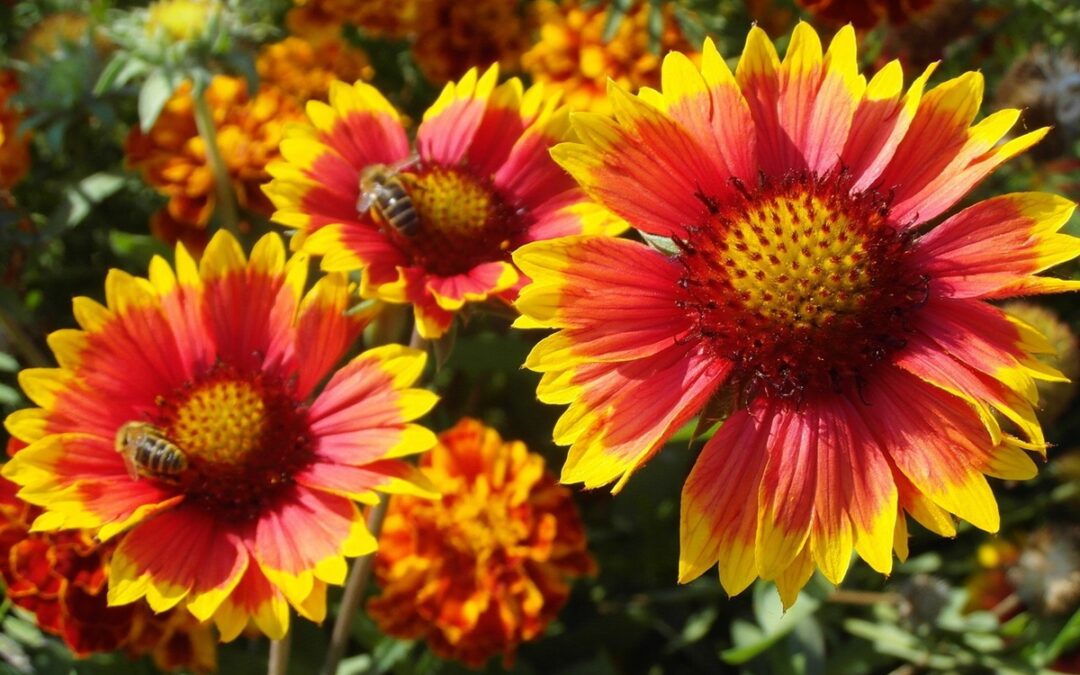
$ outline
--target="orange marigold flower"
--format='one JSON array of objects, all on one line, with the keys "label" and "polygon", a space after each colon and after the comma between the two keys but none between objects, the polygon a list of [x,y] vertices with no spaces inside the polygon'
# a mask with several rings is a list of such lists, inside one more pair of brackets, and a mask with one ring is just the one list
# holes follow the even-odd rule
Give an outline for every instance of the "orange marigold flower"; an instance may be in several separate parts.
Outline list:
[{"label": "orange marigold flower", "polygon": [[23,116],[13,108],[10,99],[20,88],[15,71],[0,69],[0,190],[7,190],[19,182],[28,173],[30,164],[29,134],[20,134],[18,128]]},{"label": "orange marigold flower", "polygon": [[274,180],[264,189],[278,209],[273,220],[298,230],[292,245],[322,257],[322,267],[329,271],[362,270],[361,295],[390,302],[413,304],[418,331],[431,340],[448,331],[455,314],[469,302],[514,298],[522,278],[510,260],[510,252],[526,242],[589,231],[618,231],[626,225],[591,204],[569,176],[549,158],[549,147],[564,136],[568,123],[567,109],[538,85],[525,91],[517,78],[496,87],[497,65],[479,77],[471,70],[459,83],[448,84],[418,126],[415,155],[396,109],[374,88],[361,82],[331,84],[329,103],[308,103],[309,126],[292,128],[280,149],[285,161],[269,166]]},{"label": "orange marigold flower", "polygon": [[82,529],[101,541],[118,540],[109,565],[109,605],[126,605],[144,597],[155,612],[184,605],[198,621],[214,620],[224,640],[233,640],[250,621],[269,636],[280,639],[288,629],[290,604],[301,616],[320,622],[325,615],[326,585],[343,583],[347,557],[367,554],[377,547],[354,501],[377,503],[375,490],[434,496],[414,468],[396,457],[428,449],[437,440],[430,431],[411,423],[436,402],[431,392],[409,388],[424,368],[425,353],[395,345],[365,351],[335,371],[335,366],[358,336],[366,320],[360,313],[345,314],[349,284],[344,274],[325,275],[305,294],[308,259],[303,253],[287,260],[280,236],[268,234],[255,245],[249,261],[232,235],[219,231],[198,263],[178,246],[175,272],[162,258],[152,260],[148,280],[112,270],[105,281],[106,306],[84,297],[74,299],[74,316],[82,329],[57,331],[48,337],[60,367],[22,370],[18,380],[28,398],[41,407],[14,412],[4,423],[11,435],[30,445],[3,466],[3,474],[21,486],[19,497],[45,509],[34,522],[35,531]]},{"label": "orange marigold flower", "polygon": [[417,18],[419,0],[365,0],[359,2],[355,0],[294,0],[296,6],[288,13],[287,24],[291,32],[307,37],[330,26],[339,26],[343,23],[354,25],[373,37],[400,38],[412,32]]},{"label": "orange marigold flower", "polygon": [[[262,87],[252,99],[248,96],[246,80],[217,75],[205,92],[213,114],[221,151],[241,207],[262,215],[268,215],[273,209],[259,188],[269,177],[266,171],[267,164],[279,156],[278,147],[286,124],[302,119],[302,111],[293,98],[273,87]],[[169,198],[166,208],[172,220],[204,228],[214,211],[216,201],[213,175],[204,144],[196,127],[190,83],[184,83],[173,96],[150,131],[145,133],[136,126],[129,135],[125,147],[128,165],[139,170],[147,182]]]},{"label": "orange marigold flower", "polygon": [[15,495],[16,485],[0,477],[0,573],[6,586],[7,597],[15,605],[33,614],[40,628],[61,638],[77,657],[123,649],[134,658],[150,653],[160,668],[170,671],[181,667],[198,672],[216,671],[216,646],[209,627],[201,626],[186,612],[172,611],[156,616],[145,602],[115,608],[107,606],[107,570],[114,546],[109,544],[100,545],[85,531],[53,533],[30,532],[30,525],[42,510],[24,502]]},{"label": "orange marigold flower", "polygon": [[657,86],[660,80],[660,55],[672,50],[686,51],[691,49],[675,20],[672,4],[665,4],[662,10],[664,23],[657,50],[650,49],[648,25],[653,8],[646,2],[639,2],[623,17],[615,34],[610,41],[605,42],[603,36],[609,17],[610,3],[584,4],[575,0],[559,3],[543,0],[538,3],[541,24],[539,41],[522,57],[522,66],[536,82],[549,83],[561,89],[571,108],[606,113],[611,110],[606,94],[607,81],[611,79],[624,88],[635,90],[643,86]]},{"label": "orange marigold flower", "polygon": [[798,4],[809,11],[817,18],[836,25],[851,24],[861,30],[868,30],[883,21],[896,25],[905,24],[912,15],[925,10],[940,0],[797,0]]},{"label": "orange marigold flower", "polygon": [[417,0],[416,34],[413,45],[414,58],[427,79],[435,84],[443,84],[462,75],[471,68],[485,68],[495,62],[505,71],[519,71],[521,55],[529,45],[529,36],[532,31],[528,4],[514,0],[474,0],[470,2],[461,2],[454,0]]},{"label": "orange marigold flower", "polygon": [[108,39],[91,21],[90,17],[83,13],[72,11],[65,11],[49,14],[31,28],[18,43],[15,52],[18,58],[34,63],[41,59],[58,53],[65,44],[79,44],[89,39],[102,55],[109,50],[111,45]]},{"label": "orange marigold flower", "polygon": [[436,501],[404,497],[391,500],[376,560],[376,575],[384,593],[367,604],[370,613],[384,633],[408,639],[424,638],[437,654],[480,668],[494,654],[501,653],[509,666],[520,643],[538,638],[568,599],[570,579],[595,572],[595,564],[587,552],[584,530],[571,495],[545,468],[543,458],[519,442],[504,443],[497,432],[472,419],[464,419],[439,437],[440,443],[421,461],[421,470],[444,495]]},{"label": "orange marigold flower", "polygon": [[[561,329],[535,346],[526,365],[544,373],[537,393],[544,402],[572,404],[555,429],[555,442],[571,446],[562,478],[594,487],[616,481],[617,490],[677,429],[703,410],[706,423],[731,412],[704,448],[685,484],[682,497],[680,579],[689,582],[717,563],[725,590],[737,594],[758,577],[774,580],[789,606],[817,566],[833,584],[843,580],[853,551],[882,574],[891,571],[893,549],[906,556],[907,515],[943,536],[955,534],[954,515],[992,533],[999,528],[998,508],[985,476],[1017,480],[1034,477],[1037,467],[1024,449],[1045,452],[1045,439],[1035,414],[1036,380],[1063,377],[1032,354],[1053,348],[1039,332],[988,301],[1077,288],[1080,282],[1037,276],[1040,271],[1080,255],[1080,240],[1058,232],[1076,207],[1068,199],[1045,193],[1010,194],[982,201],[935,223],[996,167],[1044,137],[1045,128],[1002,142],[1020,111],[1001,110],[972,125],[984,92],[982,75],[970,72],[924,92],[932,66],[903,93],[902,68],[895,61],[867,80],[858,73],[854,29],[842,28],[824,53],[816,32],[806,23],[797,25],[782,62],[764,31],[752,28],[735,74],[707,40],[699,69],[683,53],[668,54],[663,65],[662,91],[611,89],[614,118],[582,114],[573,119],[580,142],[558,145],[551,153],[597,200],[628,220],[649,243],[587,236],[529,244],[513,256],[532,281],[519,295],[520,326]],[[994,411],[1010,421],[1017,437],[1003,429]]]},{"label": "orange marigold flower", "polygon": [[312,99],[326,100],[331,83],[336,78],[351,80],[370,80],[374,73],[365,52],[348,44],[339,37],[327,37],[317,40],[309,40],[297,37],[288,37],[281,41],[262,48],[256,63],[257,71],[261,81],[289,94],[302,103]]},{"label": "orange marigold flower", "polygon": [[158,210],[151,216],[149,224],[150,233],[155,237],[171,246],[181,243],[187,250],[197,254],[204,250],[209,241],[211,232],[206,226],[178,220],[172,216],[167,208]]}]

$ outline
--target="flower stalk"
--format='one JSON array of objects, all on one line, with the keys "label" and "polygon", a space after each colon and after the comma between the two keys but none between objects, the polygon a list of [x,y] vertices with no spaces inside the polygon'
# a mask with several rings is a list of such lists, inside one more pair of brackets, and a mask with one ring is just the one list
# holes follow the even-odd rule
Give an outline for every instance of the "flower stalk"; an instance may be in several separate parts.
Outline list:
[{"label": "flower stalk", "polygon": [[[325,663],[321,675],[334,675],[344,655],[348,641],[352,622],[364,597],[374,569],[376,551],[356,559],[350,572],[333,629]],[[377,539],[382,528],[389,501],[389,495],[384,495],[379,503],[372,508],[367,518],[367,526],[372,535]]]},{"label": "flower stalk", "polygon": [[239,235],[239,220],[236,199],[228,171],[217,140],[216,128],[205,90],[194,92],[193,98],[196,126],[205,146],[206,156],[214,177],[217,200],[217,210],[222,228],[235,235]]}]

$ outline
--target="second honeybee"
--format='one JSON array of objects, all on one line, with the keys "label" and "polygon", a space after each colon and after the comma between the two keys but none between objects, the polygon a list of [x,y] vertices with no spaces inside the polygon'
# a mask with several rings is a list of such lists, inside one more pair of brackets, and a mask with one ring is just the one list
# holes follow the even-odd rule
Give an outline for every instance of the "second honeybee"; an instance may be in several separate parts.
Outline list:
[{"label": "second honeybee", "polygon": [[357,211],[362,214],[373,208],[387,224],[400,234],[409,237],[415,236],[419,231],[421,222],[399,172],[394,168],[380,163],[363,168],[360,178],[360,196],[357,202]]}]

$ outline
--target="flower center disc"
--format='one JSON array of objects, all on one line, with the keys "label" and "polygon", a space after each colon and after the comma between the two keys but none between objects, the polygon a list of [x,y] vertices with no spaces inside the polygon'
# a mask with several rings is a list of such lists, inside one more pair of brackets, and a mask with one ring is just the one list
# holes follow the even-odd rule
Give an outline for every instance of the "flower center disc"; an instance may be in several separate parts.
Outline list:
[{"label": "flower center disc", "polygon": [[265,373],[241,373],[225,364],[220,364],[195,382],[159,400],[160,426],[167,436],[186,456],[189,468],[178,486],[190,500],[225,518],[242,521],[255,517],[286,488],[292,486],[294,475],[310,463],[312,456],[308,422],[287,384]]},{"label": "flower center disc", "polygon": [[178,409],[173,428],[174,438],[191,458],[196,457],[207,462],[234,464],[243,461],[245,457],[260,446],[266,422],[266,406],[259,392],[247,382],[221,381],[194,391],[188,400]]},{"label": "flower center disc", "polygon": [[400,181],[410,198],[418,223],[416,232],[410,235],[384,222],[384,227],[405,251],[411,255],[413,262],[440,276],[450,276],[466,272],[479,263],[507,259],[511,237],[523,227],[522,219],[518,212],[505,202],[490,180],[482,180],[466,172],[450,168],[431,166],[399,174]]},{"label": "flower center disc", "polygon": [[679,303],[695,319],[695,331],[719,356],[735,363],[735,381],[741,385],[745,399],[761,393],[775,397],[800,399],[810,393],[827,390],[840,391],[852,381],[858,386],[867,370],[905,343],[906,316],[926,299],[927,280],[911,272],[906,259],[911,240],[887,222],[888,201],[874,192],[850,194],[850,181],[834,174],[822,177],[792,175],[780,181],[765,180],[752,192],[740,185],[739,195],[722,206],[705,198],[708,214],[701,226],[690,228],[686,241],[681,241],[683,270]]}]

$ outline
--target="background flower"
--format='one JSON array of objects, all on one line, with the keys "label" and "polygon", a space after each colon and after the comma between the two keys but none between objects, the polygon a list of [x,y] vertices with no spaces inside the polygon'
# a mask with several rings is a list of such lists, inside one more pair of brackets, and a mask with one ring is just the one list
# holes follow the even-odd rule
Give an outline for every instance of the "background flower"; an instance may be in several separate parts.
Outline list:
[{"label": "background flower", "polygon": [[424,638],[437,654],[480,668],[492,655],[503,654],[505,664],[511,664],[519,643],[538,639],[568,599],[570,579],[595,572],[595,564],[587,552],[584,530],[571,496],[544,467],[543,459],[519,442],[504,443],[497,432],[472,419],[465,419],[439,436],[439,444],[421,460],[421,469],[443,496],[437,501],[399,497],[391,501],[380,541],[375,571],[383,594],[369,602],[368,610],[383,631],[407,639]]},{"label": "background flower", "polygon": [[[510,261],[510,253],[522,243],[585,231],[620,231],[622,223],[589,204],[583,193],[548,157],[548,148],[564,136],[568,111],[538,86],[525,91],[517,78],[497,86],[498,69],[495,65],[480,76],[472,70],[459,82],[448,84],[418,127],[414,154],[397,111],[376,89],[363,83],[332,83],[329,104],[313,103],[308,105],[309,125],[293,127],[280,148],[284,161],[269,166],[274,180],[264,189],[277,208],[273,220],[298,230],[292,245],[321,257],[324,271],[362,270],[361,295],[394,303],[412,303],[420,336],[435,339],[449,331],[454,315],[468,303],[513,298],[521,278]],[[362,195],[399,187],[409,198],[400,218],[388,217],[377,199],[359,209]],[[375,181],[371,170],[384,174]]]},{"label": "background flower", "polygon": [[357,80],[370,80],[374,73],[366,54],[362,50],[347,43],[336,35],[313,40],[290,36],[281,41],[263,47],[257,59],[256,66],[261,81],[291,95],[302,106],[309,100],[315,99],[326,100],[331,82],[336,79]]},{"label": "background flower", "polygon": [[18,79],[14,71],[0,69],[0,190],[10,189],[22,179],[29,170],[30,160],[28,135],[19,131],[19,127],[22,117],[13,107],[11,98],[19,89]]},{"label": "background flower", "polygon": [[[166,208],[169,221],[198,230],[205,229],[215,209],[214,177],[207,159],[205,144],[196,127],[189,82],[185,83],[171,98],[153,127],[145,133],[135,126],[127,138],[125,149],[128,166],[139,171],[150,185],[169,198]],[[278,157],[278,147],[285,125],[302,118],[301,108],[293,97],[274,87],[263,87],[249,100],[246,82],[239,78],[218,76],[211,81],[206,95],[212,109],[218,140],[240,208],[265,216],[273,210],[259,188],[268,179],[267,164]]]},{"label": "background flower", "polygon": [[[688,52],[691,48],[675,19],[672,3],[664,3],[660,10],[645,2],[635,2],[617,24],[617,28],[610,38],[605,36],[610,21],[611,3],[587,4],[573,1],[558,3],[542,0],[538,4],[540,23],[540,39],[522,56],[522,67],[537,82],[551,85],[564,93],[566,103],[573,109],[610,112],[610,104],[606,96],[607,83],[609,79],[626,89],[633,90],[643,86],[653,87],[659,84],[661,56],[671,50]],[[655,11],[662,22],[657,46],[650,45],[649,22]]]},{"label": "background flower", "polygon": [[471,2],[458,2],[454,0],[417,0],[415,30],[412,51],[421,71],[430,82],[440,85],[461,77],[471,68],[484,69],[495,63],[504,71],[513,72],[519,71],[519,60],[528,45],[528,39],[532,30],[531,3],[514,0],[475,0]]}]

